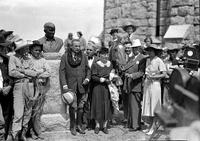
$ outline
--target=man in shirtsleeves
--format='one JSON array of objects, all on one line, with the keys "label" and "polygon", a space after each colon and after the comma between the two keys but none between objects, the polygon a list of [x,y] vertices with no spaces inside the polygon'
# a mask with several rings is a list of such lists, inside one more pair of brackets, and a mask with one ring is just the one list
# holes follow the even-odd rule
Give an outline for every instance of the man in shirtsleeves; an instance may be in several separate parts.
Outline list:
[{"label": "man in shirtsleeves", "polygon": [[[31,100],[34,96],[35,92],[34,91],[34,79],[38,74],[34,71],[30,69],[30,59],[27,54],[28,50],[28,46],[32,43],[28,43],[28,42],[21,39],[20,41],[15,42],[16,48],[15,50],[16,54],[10,57],[9,64],[9,74],[14,80],[14,88],[13,92],[14,106],[14,117],[12,127],[12,135],[15,140],[19,140],[20,139],[24,141],[26,141],[26,134],[28,126],[28,122],[30,121],[32,109],[32,100]],[[19,136],[20,131],[21,132],[21,136],[19,138]]]}]

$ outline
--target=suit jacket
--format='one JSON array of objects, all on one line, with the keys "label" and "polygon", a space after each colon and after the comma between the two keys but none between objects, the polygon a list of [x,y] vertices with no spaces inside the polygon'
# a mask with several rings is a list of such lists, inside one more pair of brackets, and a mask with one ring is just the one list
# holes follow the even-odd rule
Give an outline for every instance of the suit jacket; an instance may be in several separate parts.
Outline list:
[{"label": "suit jacket", "polygon": [[126,93],[135,92],[141,92],[142,90],[142,80],[145,70],[145,66],[146,68],[145,64],[146,64],[144,60],[145,59],[143,55],[141,54],[139,54],[136,58],[132,58],[124,67],[123,72],[124,70],[124,73],[132,74],[132,75],[131,79],[130,77],[125,77],[123,89]]},{"label": "suit jacket", "polygon": [[8,74],[8,59],[7,58],[3,58],[3,62],[4,63],[0,64],[0,69],[2,73],[3,79],[3,85],[4,87],[9,85],[12,86],[13,86],[13,80]]},{"label": "suit jacket", "polygon": [[68,53],[65,53],[61,58],[59,73],[61,86],[61,90],[63,93],[62,87],[67,84],[69,89],[73,89],[76,93],[78,92],[83,94],[84,92],[85,94],[85,89],[83,85],[82,84],[83,82],[87,77],[90,81],[90,70],[88,66],[88,61],[86,56],[82,51],[82,59],[80,65],[76,66],[77,67],[72,67],[68,62]]}]

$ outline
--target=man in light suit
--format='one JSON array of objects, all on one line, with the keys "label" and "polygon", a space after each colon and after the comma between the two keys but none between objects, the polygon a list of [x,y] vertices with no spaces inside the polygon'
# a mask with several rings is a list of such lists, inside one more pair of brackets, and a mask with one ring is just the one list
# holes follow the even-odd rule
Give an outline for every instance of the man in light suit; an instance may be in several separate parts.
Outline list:
[{"label": "man in light suit", "polygon": [[134,57],[132,57],[129,61],[123,68],[123,70],[125,74],[125,78],[124,83],[123,90],[127,90],[128,96],[128,126],[130,129],[130,131],[136,131],[140,129],[141,111],[141,105],[140,105],[142,97],[142,78],[144,74],[145,68],[145,64],[144,57],[139,51],[139,47],[141,47],[141,44],[139,39],[137,39],[132,41],[132,50]]}]

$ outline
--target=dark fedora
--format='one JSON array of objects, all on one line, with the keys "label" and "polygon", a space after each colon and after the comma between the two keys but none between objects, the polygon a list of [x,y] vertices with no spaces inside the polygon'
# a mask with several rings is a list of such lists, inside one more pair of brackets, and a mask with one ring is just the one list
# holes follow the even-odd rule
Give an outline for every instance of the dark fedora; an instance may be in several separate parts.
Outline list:
[{"label": "dark fedora", "polygon": [[43,44],[41,44],[38,40],[34,40],[33,42],[32,40],[32,45],[29,46],[30,51],[33,47],[37,46],[41,47],[42,52],[43,50]]},{"label": "dark fedora", "polygon": [[105,47],[102,47],[99,52],[99,54],[105,54],[109,53],[109,49]]},{"label": "dark fedora", "polygon": [[122,28],[126,33],[127,29],[127,28],[131,27],[133,30],[134,33],[136,30],[136,26],[135,26],[131,24],[128,24],[122,27]]},{"label": "dark fedora", "polygon": [[0,33],[4,35],[5,39],[14,32],[12,31],[5,31],[3,28],[2,30],[1,28]]},{"label": "dark fedora", "polygon": [[12,42],[6,41],[5,37],[1,32],[0,34],[0,46],[6,47],[12,44]]},{"label": "dark fedora", "polygon": [[110,33],[108,34],[112,34],[111,35],[115,33],[118,33],[118,29],[111,29]]}]

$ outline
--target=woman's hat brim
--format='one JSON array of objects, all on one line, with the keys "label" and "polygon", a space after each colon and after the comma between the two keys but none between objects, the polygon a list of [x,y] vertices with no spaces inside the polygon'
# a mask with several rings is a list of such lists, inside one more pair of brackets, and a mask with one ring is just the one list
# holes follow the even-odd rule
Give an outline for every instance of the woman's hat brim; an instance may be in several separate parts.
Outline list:
[{"label": "woman's hat brim", "polygon": [[128,27],[132,27],[133,28],[133,32],[137,31],[136,30],[136,26],[132,25],[126,25],[121,28],[125,31],[126,31]]}]

